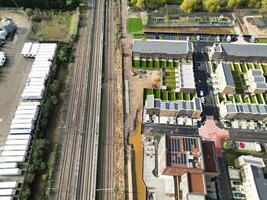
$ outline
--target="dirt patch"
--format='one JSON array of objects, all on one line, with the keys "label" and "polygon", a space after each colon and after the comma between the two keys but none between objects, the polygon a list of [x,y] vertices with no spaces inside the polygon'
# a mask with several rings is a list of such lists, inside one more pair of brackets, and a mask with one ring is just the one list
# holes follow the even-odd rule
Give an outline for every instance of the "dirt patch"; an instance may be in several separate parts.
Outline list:
[{"label": "dirt patch", "polygon": [[30,25],[28,21],[25,17],[25,16],[20,13],[16,11],[8,10],[0,10],[0,18],[4,17],[8,17],[12,18],[12,19],[18,27],[24,28],[28,28]]},{"label": "dirt patch", "polygon": [[144,32],[150,33],[148,32],[166,33],[179,33],[183,34],[189,33],[194,34],[198,33],[199,34],[232,34],[234,33],[234,29],[233,28],[225,27],[205,27],[189,28],[185,28],[181,27],[177,28],[149,28],[145,27],[144,30]]}]

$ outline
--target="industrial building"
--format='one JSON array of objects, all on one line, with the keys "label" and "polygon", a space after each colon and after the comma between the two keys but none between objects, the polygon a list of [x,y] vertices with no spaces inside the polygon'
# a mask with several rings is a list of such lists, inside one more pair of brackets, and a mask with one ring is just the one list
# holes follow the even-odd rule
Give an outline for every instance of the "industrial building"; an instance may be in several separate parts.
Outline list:
[{"label": "industrial building", "polygon": [[232,74],[230,68],[228,64],[224,63],[219,63],[215,71],[216,77],[217,77],[219,92],[223,94],[231,94],[235,93],[235,89],[236,89]]},{"label": "industrial building", "polygon": [[154,95],[147,95],[144,108],[146,110],[146,114],[151,115],[174,117],[176,118],[181,116],[185,116],[196,119],[200,118],[200,116],[202,112],[202,108],[201,99],[197,97],[195,97],[191,100],[182,100],[170,101],[166,101],[159,99],[155,99]]},{"label": "industrial building", "polygon": [[257,62],[263,62],[267,61],[267,54],[266,56],[267,49],[267,45],[263,44],[246,44],[226,43],[216,43],[210,48],[209,52],[209,56],[210,60],[216,61],[220,60],[229,61],[252,62],[250,61]]},{"label": "industrial building", "polygon": [[235,119],[246,120],[256,120],[266,122],[267,120],[267,105],[261,104],[253,104],[239,103],[235,103],[223,102],[219,104],[220,116],[222,119],[231,120]]},{"label": "industrial building", "polygon": [[192,60],[192,55],[194,51],[193,43],[188,41],[166,40],[143,40],[135,39],[133,43],[132,52],[132,57],[141,59],[142,58],[148,59],[151,58],[156,59],[187,60]]},{"label": "industrial building", "polygon": [[247,74],[247,78],[249,85],[249,92],[256,94],[265,93],[267,90],[267,86],[265,78],[263,74],[263,71],[258,69],[250,69],[249,71],[248,69],[246,76]]}]

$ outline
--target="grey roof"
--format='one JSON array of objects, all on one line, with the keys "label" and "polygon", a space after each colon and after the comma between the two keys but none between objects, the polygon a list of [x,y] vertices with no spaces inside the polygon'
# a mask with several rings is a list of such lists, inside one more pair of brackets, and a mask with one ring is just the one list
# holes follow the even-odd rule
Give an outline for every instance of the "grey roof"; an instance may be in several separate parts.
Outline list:
[{"label": "grey roof", "polygon": [[263,74],[263,72],[261,70],[257,69],[251,69],[251,72],[253,76],[262,76]]},{"label": "grey roof", "polygon": [[265,179],[261,168],[255,167],[256,166],[251,166],[252,174],[253,172],[254,179],[258,193],[259,196],[261,200],[266,200],[267,198],[267,179]]},{"label": "grey roof", "polygon": [[258,105],[258,109],[261,114],[266,114],[267,113],[266,106],[264,105]]},{"label": "grey roof", "polygon": [[222,66],[226,82],[227,86],[234,87],[235,89],[235,84],[233,78],[232,73],[231,73],[229,65],[225,63],[222,63]]},{"label": "grey roof", "polygon": [[237,112],[237,108],[236,108],[235,104],[226,104],[226,108],[228,112],[233,112],[231,113],[236,112]]},{"label": "grey roof", "polygon": [[236,106],[237,112],[244,112],[244,108],[243,105],[237,104]]},{"label": "grey roof", "polygon": [[243,111],[247,113],[250,113],[251,112],[251,108],[250,105],[246,104],[243,104],[242,107],[243,107]]},{"label": "grey roof", "polygon": [[266,55],[267,49],[267,45],[261,44],[241,44],[225,43],[221,43],[221,47],[222,47],[224,53],[228,55],[238,56],[251,57],[267,57],[267,53]]},{"label": "grey roof", "polygon": [[190,47],[190,51],[194,51],[192,49],[193,47],[191,43],[187,41],[174,41],[150,40],[134,40],[132,51],[134,52],[145,53],[154,53],[173,54],[187,54]]},{"label": "grey roof", "polygon": [[267,84],[266,83],[258,82],[256,84],[257,88],[263,89],[267,89]]}]

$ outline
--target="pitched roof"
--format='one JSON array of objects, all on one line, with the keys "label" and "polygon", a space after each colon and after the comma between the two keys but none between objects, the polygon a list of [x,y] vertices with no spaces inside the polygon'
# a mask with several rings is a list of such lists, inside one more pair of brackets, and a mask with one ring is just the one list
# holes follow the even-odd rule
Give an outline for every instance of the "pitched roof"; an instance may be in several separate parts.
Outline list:
[{"label": "pitched roof", "polygon": [[134,40],[132,51],[134,52],[145,53],[154,53],[173,54],[186,54],[190,51],[192,51],[194,50],[192,44],[189,44],[192,42],[184,41],[183,41],[163,40]]}]

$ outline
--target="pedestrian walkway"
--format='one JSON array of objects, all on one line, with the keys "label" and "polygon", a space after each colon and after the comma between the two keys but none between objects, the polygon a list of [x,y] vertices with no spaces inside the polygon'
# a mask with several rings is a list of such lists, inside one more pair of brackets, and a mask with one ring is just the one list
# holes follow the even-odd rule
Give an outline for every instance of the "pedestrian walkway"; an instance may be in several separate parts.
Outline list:
[{"label": "pedestrian walkway", "polygon": [[199,129],[199,135],[204,139],[210,141],[214,141],[215,143],[216,152],[218,157],[222,157],[222,151],[221,153],[222,143],[224,140],[229,138],[229,132],[224,129],[219,128],[215,123],[213,116],[207,116],[207,119],[205,125]]}]

